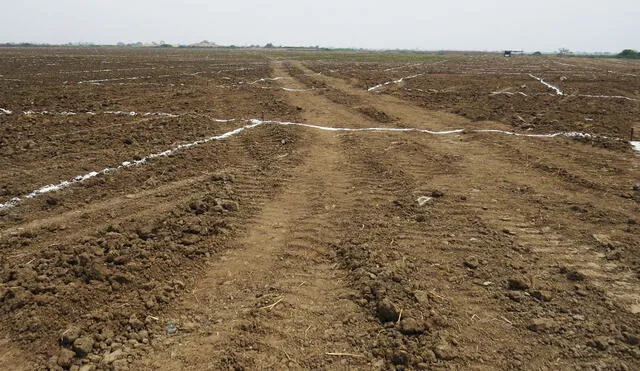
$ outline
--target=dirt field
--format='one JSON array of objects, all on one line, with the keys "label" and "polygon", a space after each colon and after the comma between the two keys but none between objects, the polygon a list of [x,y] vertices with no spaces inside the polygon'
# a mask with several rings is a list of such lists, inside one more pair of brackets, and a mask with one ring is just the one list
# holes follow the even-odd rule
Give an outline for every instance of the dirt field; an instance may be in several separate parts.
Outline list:
[{"label": "dirt field", "polygon": [[0,321],[0,369],[142,370],[297,369],[562,369],[631,370],[640,368],[640,155],[628,142],[632,127],[640,138],[640,63],[608,59],[440,55],[366,54],[225,50],[0,48]]}]

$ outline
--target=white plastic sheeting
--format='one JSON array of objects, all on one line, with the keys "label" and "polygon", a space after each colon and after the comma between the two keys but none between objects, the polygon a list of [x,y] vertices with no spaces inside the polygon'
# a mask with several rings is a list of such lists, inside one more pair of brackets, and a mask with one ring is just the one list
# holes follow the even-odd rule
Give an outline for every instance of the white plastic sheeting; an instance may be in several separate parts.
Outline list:
[{"label": "white plastic sheeting", "polygon": [[537,80],[541,83],[548,87],[556,92],[556,96],[557,95],[561,96],[565,94],[556,86],[550,84],[543,79],[539,77],[532,75],[534,74],[529,74],[529,76]]},{"label": "white plastic sheeting", "polygon": [[273,78],[262,78],[249,83],[247,84],[255,84],[260,82],[269,81],[275,81],[283,79],[285,79],[288,77],[275,77]]},{"label": "white plastic sheeting", "polygon": [[[163,117],[176,118],[181,116],[180,114],[176,114],[160,112],[146,112],[144,113],[132,111],[104,111],[97,114],[115,115],[130,116],[142,116],[146,117],[151,116],[158,116]],[[89,111],[79,112],[67,111],[57,112],[45,111],[47,110],[41,111],[28,110],[21,113],[24,115],[42,115],[65,116],[72,116],[81,114],[90,115],[96,115],[97,113]],[[13,113],[12,111],[0,108],[0,114],[6,114],[8,115]]]},{"label": "white plastic sheeting", "polygon": [[421,74],[417,74],[400,78],[400,79],[390,81],[382,83],[368,89],[369,92],[377,90],[385,86],[392,84],[397,84],[401,83],[406,80],[416,78],[420,76],[424,75],[424,73],[419,73]]},{"label": "white plastic sheeting", "polygon": [[106,111],[103,113],[108,114],[118,115],[133,116],[157,116],[175,118],[181,116],[177,114],[166,113],[162,112],[152,112],[140,113],[133,111],[128,112],[126,111]]},{"label": "white plastic sheeting", "polygon": [[[77,113],[69,111],[56,112],[42,111],[38,111],[28,110],[23,112],[24,115],[49,115],[66,116],[70,116],[77,115]],[[87,114],[94,114],[91,112],[84,112]]]},{"label": "white plastic sheeting", "polygon": [[261,122],[256,122],[252,121],[249,125],[243,126],[223,134],[206,138],[192,142],[180,145],[162,152],[154,153],[138,160],[125,161],[116,166],[105,168],[99,171],[93,171],[86,174],[76,176],[72,179],[59,182],[60,183],[46,185],[27,194],[20,197],[15,197],[4,203],[0,203],[0,210],[16,206],[25,199],[31,199],[41,195],[66,188],[74,184],[82,182],[102,174],[110,173],[122,168],[128,168],[141,165],[154,158],[168,156],[180,150],[189,148],[215,140],[223,140],[238,134],[243,131],[261,124]]},{"label": "white plastic sheeting", "polygon": [[315,89],[305,89],[287,88],[285,86],[282,90],[290,92],[305,92],[312,91]]},{"label": "white plastic sheeting", "polygon": [[605,95],[597,94],[599,95],[583,94],[579,94],[575,96],[582,97],[594,98],[615,99],[620,99],[632,101],[640,101],[640,99],[632,98],[624,96],[614,95],[616,96]]},{"label": "white plastic sheeting", "polygon": [[556,92],[556,95],[560,96],[579,97],[592,98],[615,99],[620,99],[632,101],[640,101],[640,99],[623,96],[617,95],[588,94],[577,94],[567,95],[557,87],[545,81],[542,78],[529,74],[529,76],[537,80],[543,84]]},{"label": "white plastic sheeting", "polygon": [[[20,197],[16,197],[4,203],[0,203],[0,209],[14,207],[24,200],[34,198],[43,194],[59,190],[95,177],[101,174],[110,173],[122,168],[128,168],[138,166],[146,163],[153,158],[169,156],[180,150],[191,148],[215,140],[223,140],[234,136],[248,129],[254,128],[260,125],[273,125],[298,126],[327,131],[368,132],[412,132],[439,135],[466,133],[491,133],[508,135],[520,137],[539,138],[569,137],[592,138],[596,135],[580,132],[561,132],[545,134],[518,133],[509,131],[494,129],[457,129],[440,131],[414,128],[394,128],[382,127],[360,128],[334,127],[323,126],[305,123],[272,121],[264,121],[256,119],[245,120],[235,119],[222,120],[214,118],[214,121],[221,122],[243,121],[250,123],[220,135],[213,136],[176,146],[165,151],[151,154],[138,160],[125,161],[116,166],[103,169],[99,171],[93,171],[83,175],[79,175],[70,180],[44,186]],[[640,141],[630,142],[634,149],[640,151]]]},{"label": "white plastic sheeting", "polygon": [[78,81],[78,84],[99,84],[104,82],[117,81],[133,80],[146,79],[150,79],[153,77],[151,76],[136,76],[134,77],[113,78],[107,79],[102,79],[88,80]]}]

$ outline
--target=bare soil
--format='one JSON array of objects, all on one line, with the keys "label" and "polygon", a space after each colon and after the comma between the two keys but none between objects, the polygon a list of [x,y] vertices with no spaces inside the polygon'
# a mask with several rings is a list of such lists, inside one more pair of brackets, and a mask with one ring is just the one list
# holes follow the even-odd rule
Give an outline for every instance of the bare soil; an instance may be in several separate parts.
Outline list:
[{"label": "bare soil", "polygon": [[[0,209],[0,369],[144,370],[263,369],[637,369],[640,365],[640,222],[639,157],[627,143],[630,128],[638,126],[640,67],[637,63],[573,58],[430,57],[423,62],[361,61],[347,54],[334,59],[236,51],[113,49],[0,49],[0,107],[13,113],[0,115],[0,204],[47,185],[230,131],[248,123],[229,119],[259,119],[265,122],[227,139],[200,144],[136,166],[121,169]],[[276,122],[302,122],[325,127],[368,128],[468,129],[447,135],[392,131],[328,131]],[[530,134],[580,130],[596,135],[578,140],[567,137],[520,137],[498,133],[477,133],[472,129],[496,129]],[[529,72],[564,90],[563,97],[529,76]],[[414,75],[418,76],[368,91],[372,86]],[[630,99],[587,97],[581,95],[623,96]]]}]

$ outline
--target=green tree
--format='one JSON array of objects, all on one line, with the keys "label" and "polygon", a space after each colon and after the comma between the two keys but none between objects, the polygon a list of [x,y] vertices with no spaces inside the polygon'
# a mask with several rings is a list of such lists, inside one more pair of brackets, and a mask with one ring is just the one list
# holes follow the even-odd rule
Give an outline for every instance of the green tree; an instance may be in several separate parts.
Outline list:
[{"label": "green tree", "polygon": [[640,53],[635,50],[631,49],[625,49],[617,55],[619,58],[638,59],[640,58]]}]

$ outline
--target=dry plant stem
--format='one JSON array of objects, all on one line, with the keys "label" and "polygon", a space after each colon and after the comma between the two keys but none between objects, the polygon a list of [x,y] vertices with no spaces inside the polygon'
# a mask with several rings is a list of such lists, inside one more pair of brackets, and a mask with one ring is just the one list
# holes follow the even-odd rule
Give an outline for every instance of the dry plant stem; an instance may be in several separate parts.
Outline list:
[{"label": "dry plant stem", "polygon": [[341,356],[350,357],[362,358],[366,357],[363,355],[348,353],[336,353],[328,352],[330,353],[325,353],[326,355],[331,356]]},{"label": "dry plant stem", "polygon": [[271,310],[272,309],[285,298],[283,297],[282,297],[279,299],[274,303],[270,305],[259,308],[261,309],[267,309]]},{"label": "dry plant stem", "polygon": [[498,317],[507,323],[511,325],[513,325],[513,323],[503,316]]}]

